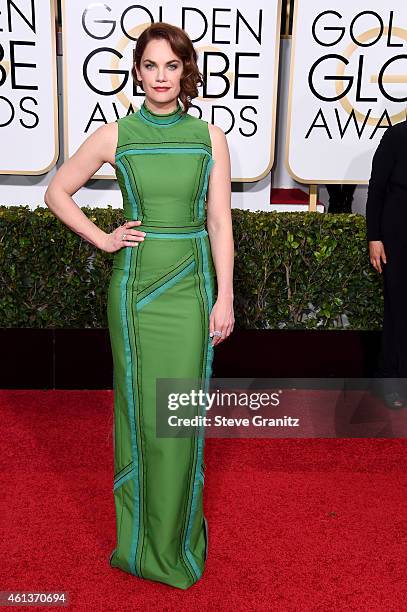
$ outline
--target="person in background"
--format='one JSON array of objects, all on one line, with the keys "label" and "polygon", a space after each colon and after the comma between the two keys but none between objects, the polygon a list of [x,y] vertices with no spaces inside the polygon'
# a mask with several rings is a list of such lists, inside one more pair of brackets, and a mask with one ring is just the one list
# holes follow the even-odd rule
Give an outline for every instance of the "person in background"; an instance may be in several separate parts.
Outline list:
[{"label": "person in background", "polygon": [[383,274],[384,308],[381,354],[378,376],[382,377],[381,392],[386,403],[390,408],[397,409],[406,406],[406,394],[405,379],[407,375],[407,285],[406,279],[407,259],[407,120],[386,128],[373,157],[366,208],[367,239],[369,246],[370,262],[378,273]]},{"label": "person in background", "polygon": [[329,196],[329,204],[328,213],[345,213],[352,214],[352,205],[354,193],[356,186],[355,184],[327,184],[326,186]]}]

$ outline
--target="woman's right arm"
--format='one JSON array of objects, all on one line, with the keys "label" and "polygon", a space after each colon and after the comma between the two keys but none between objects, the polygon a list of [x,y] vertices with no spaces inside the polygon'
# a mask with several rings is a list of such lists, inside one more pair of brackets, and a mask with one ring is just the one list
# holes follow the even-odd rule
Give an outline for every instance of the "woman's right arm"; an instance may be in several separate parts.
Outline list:
[{"label": "woman's right arm", "polygon": [[[93,176],[102,165],[107,162],[114,165],[118,131],[118,124],[114,122],[100,127],[93,132],[81,145],[72,157],[66,160],[53,177],[45,193],[44,202],[59,219],[73,231],[98,248],[109,252],[113,252],[124,246],[136,246],[144,234],[130,228],[142,221],[130,221],[123,227],[119,227],[109,235],[92,222],[83,212],[71,197]],[[121,235],[124,230],[131,240],[121,241]]]},{"label": "woman's right arm", "polygon": [[371,175],[369,182],[366,210],[367,239],[369,243],[369,251],[371,264],[380,274],[382,271],[381,262],[386,263],[386,256],[382,239],[381,224],[381,220],[388,184],[395,161],[394,133],[390,126],[384,133],[374,154],[372,162]]}]

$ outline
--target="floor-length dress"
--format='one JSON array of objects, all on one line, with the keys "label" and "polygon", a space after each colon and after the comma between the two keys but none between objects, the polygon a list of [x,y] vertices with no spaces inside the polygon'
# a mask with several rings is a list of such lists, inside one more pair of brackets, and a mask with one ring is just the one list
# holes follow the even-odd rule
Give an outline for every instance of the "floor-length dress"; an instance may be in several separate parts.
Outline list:
[{"label": "floor-length dress", "polygon": [[116,174],[123,198],[124,215],[127,220],[142,220],[142,225],[133,227],[146,232],[145,240],[133,247],[124,247],[115,253],[108,294],[108,319],[114,370],[114,494],[116,516],[116,546],[111,555],[110,564],[136,576],[186,589],[199,580],[204,570],[208,546],[207,522],[203,512],[204,462],[204,436],[174,437],[156,437],[156,378],[195,378],[203,381],[202,388],[207,389],[212,370],[213,350],[209,333],[209,317],[214,301],[216,278],[206,226],[206,197],[210,172],[213,162],[208,123],[190,114],[182,115],[180,102],[176,111],[165,114],[152,113],[144,102],[138,111],[118,120],[118,141],[116,153]]}]

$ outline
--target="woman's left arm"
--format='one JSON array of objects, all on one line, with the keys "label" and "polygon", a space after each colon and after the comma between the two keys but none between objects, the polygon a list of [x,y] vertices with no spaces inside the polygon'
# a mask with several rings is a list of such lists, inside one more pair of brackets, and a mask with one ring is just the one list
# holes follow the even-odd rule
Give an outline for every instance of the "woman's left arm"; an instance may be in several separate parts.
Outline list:
[{"label": "woman's left arm", "polygon": [[222,129],[217,126],[208,123],[212,146],[212,154],[215,162],[210,174],[207,198],[207,225],[214,265],[216,270],[218,292],[216,301],[210,316],[210,332],[212,336],[215,329],[221,332],[221,336],[214,335],[212,346],[219,344],[233,331],[234,321],[233,301],[234,297],[233,288],[234,246],[231,211],[231,174],[229,150],[225,134]]}]

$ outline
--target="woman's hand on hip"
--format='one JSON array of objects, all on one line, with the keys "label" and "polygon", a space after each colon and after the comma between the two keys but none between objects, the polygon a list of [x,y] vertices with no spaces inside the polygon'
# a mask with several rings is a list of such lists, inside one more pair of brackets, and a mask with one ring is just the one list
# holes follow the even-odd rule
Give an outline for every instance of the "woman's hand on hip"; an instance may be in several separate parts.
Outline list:
[{"label": "woman's hand on hip", "polygon": [[[234,322],[233,298],[228,298],[218,297],[212,309],[210,316],[210,322],[209,327],[210,335],[213,339],[212,346],[215,346],[225,340],[230,335],[233,330]],[[214,335],[214,330],[221,332],[221,335]]]},{"label": "woman's hand on hip", "polygon": [[381,263],[382,261],[385,265],[387,262],[384,246],[382,241],[369,241],[369,249],[370,261],[375,270],[382,274],[382,268]]},{"label": "woman's hand on hip", "polygon": [[[129,221],[115,229],[111,234],[106,234],[106,238],[104,243],[101,247],[104,251],[112,253],[125,246],[138,246],[139,242],[144,240],[145,232],[134,229],[130,229],[137,225],[141,224],[141,220],[137,220],[133,221]],[[124,235],[126,239],[122,239]]]}]

